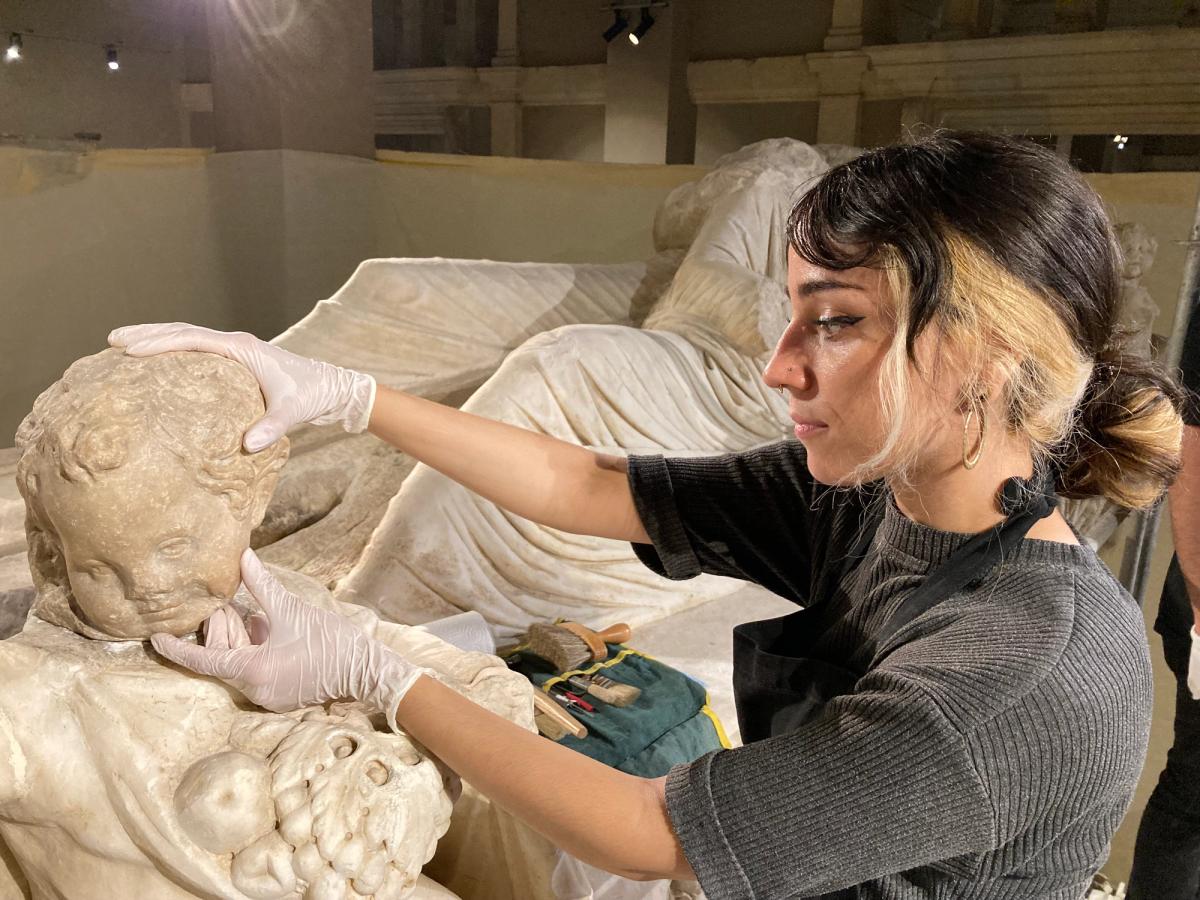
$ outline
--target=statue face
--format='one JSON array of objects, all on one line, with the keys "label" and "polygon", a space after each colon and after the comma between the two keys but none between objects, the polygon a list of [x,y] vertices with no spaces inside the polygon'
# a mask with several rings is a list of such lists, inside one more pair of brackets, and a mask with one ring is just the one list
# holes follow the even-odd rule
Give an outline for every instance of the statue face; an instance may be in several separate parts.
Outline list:
[{"label": "statue face", "polygon": [[1123,256],[1123,277],[1130,280],[1140,278],[1151,268],[1158,246],[1157,241],[1141,223],[1128,223],[1117,228]]},{"label": "statue face", "polygon": [[110,349],[72,364],[61,380],[45,391],[18,431],[18,485],[27,504],[26,527],[31,571],[38,592],[33,611],[40,618],[94,639],[141,640],[161,631],[181,635],[194,631],[208,615],[233,596],[239,583],[239,558],[262,516],[288,452],[286,439],[258,453],[247,453],[240,444],[244,429],[263,413],[263,398],[251,373],[238,363],[207,353],[168,353],[141,359]]},{"label": "statue face", "polygon": [[234,596],[240,580],[238,562],[241,550],[249,544],[251,521],[236,519],[224,499],[202,488],[177,457],[151,444],[142,444],[121,467],[78,484],[45,472],[39,474],[40,494],[45,512],[60,540],[66,572],[78,611],[91,626],[115,638],[142,639],[161,631],[180,634],[195,630],[206,617]]}]

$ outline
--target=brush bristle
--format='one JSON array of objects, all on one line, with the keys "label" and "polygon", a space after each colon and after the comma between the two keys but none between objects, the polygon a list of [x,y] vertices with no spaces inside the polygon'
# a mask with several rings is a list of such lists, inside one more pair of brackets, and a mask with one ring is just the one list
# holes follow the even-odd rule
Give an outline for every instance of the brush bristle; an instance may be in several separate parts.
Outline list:
[{"label": "brush bristle", "polygon": [[566,671],[579,668],[592,659],[591,651],[585,641],[563,628],[553,625],[539,623],[531,626],[527,638],[529,652],[552,663],[558,671]]},{"label": "brush bristle", "polygon": [[592,676],[589,692],[601,700],[612,705],[620,707],[628,706],[637,700],[641,693],[640,689],[635,686],[614,681],[602,675],[597,674]]}]

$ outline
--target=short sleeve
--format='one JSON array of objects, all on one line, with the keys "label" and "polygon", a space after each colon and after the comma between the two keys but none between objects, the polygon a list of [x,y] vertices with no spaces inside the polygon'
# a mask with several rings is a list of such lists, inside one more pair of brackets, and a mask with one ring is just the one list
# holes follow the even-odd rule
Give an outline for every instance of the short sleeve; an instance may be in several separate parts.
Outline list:
[{"label": "short sleeve", "polygon": [[819,535],[830,527],[821,505],[814,503],[815,487],[806,465],[803,447],[798,442],[785,441],[741,453],[699,458],[667,458],[660,456],[632,456],[629,460],[629,483],[638,515],[653,544],[633,544],[635,552],[645,565],[668,578],[684,579],[703,574],[724,575],[754,582],[784,597],[801,602],[809,595],[814,551]]},{"label": "short sleeve", "polygon": [[753,897],[762,900],[827,893],[921,866],[988,850],[994,842],[995,826],[990,799],[974,767],[965,741],[928,697],[896,675],[875,673],[864,677],[853,694],[833,699],[818,719],[793,732],[731,750],[719,751],[672,770],[667,783],[668,812],[685,854],[709,900]]}]

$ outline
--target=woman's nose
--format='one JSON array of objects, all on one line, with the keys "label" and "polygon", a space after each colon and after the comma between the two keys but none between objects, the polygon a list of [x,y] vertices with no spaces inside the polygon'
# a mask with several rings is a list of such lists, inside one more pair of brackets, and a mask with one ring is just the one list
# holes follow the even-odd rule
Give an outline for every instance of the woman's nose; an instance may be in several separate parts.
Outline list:
[{"label": "woman's nose", "polygon": [[793,351],[785,353],[777,350],[768,363],[763,373],[763,380],[771,388],[789,388],[797,390],[806,390],[811,381],[806,367]]}]

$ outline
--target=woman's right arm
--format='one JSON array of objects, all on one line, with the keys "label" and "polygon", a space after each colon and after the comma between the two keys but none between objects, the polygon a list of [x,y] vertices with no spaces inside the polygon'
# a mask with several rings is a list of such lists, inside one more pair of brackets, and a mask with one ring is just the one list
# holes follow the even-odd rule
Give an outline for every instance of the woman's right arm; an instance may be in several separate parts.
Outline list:
[{"label": "woman's right arm", "polygon": [[378,437],[508,511],[547,526],[569,532],[643,543],[650,541],[636,511],[628,481],[625,458],[597,453],[581,446],[523,428],[470,414],[432,401],[380,386],[370,415],[369,430]]},{"label": "woman's right arm", "polygon": [[374,434],[489,500],[518,515],[564,531],[643,543],[650,541],[635,509],[624,458],[606,455],[532,431],[482,418],[395,390],[377,386],[371,376],[297,355],[245,333],[226,333],[182,323],[134,325],[113,330],[108,342],[135,357],[174,351],[212,352],[244,364],[257,378],[266,402],[265,415],[247,429],[243,443],[251,453],[271,444],[297,423],[339,424],[355,433],[369,427]]}]

